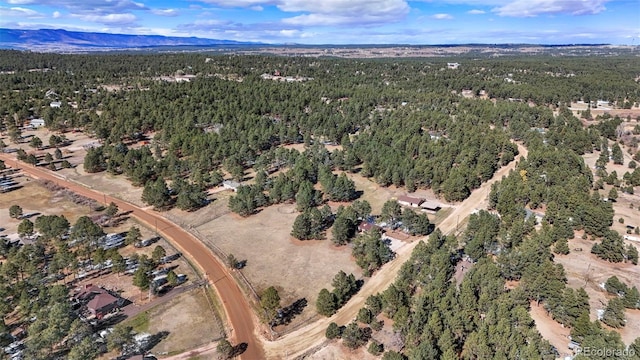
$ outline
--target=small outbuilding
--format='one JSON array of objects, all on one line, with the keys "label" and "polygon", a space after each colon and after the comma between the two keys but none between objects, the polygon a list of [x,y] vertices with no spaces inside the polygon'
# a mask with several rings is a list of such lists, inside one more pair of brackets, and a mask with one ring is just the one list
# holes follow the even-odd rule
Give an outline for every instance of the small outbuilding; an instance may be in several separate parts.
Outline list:
[{"label": "small outbuilding", "polygon": [[44,127],[45,125],[45,120],[40,118],[35,118],[37,119],[31,119],[29,123],[29,127],[33,128],[37,128]]},{"label": "small outbuilding", "polygon": [[400,205],[414,207],[419,207],[425,200],[425,199],[408,196],[400,196],[396,199]]},{"label": "small outbuilding", "polygon": [[237,192],[238,188],[242,185],[240,183],[232,180],[224,180],[222,184],[223,188],[231,190],[235,192]]},{"label": "small outbuilding", "polygon": [[428,201],[424,201],[424,202],[420,204],[421,209],[426,212],[432,213],[436,213],[437,212],[441,209],[441,205],[439,203]]}]

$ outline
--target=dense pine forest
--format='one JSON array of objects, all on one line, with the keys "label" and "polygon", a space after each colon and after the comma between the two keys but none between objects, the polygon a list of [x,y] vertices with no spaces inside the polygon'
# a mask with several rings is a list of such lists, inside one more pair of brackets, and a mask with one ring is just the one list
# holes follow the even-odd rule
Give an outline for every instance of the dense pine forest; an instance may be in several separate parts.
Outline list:
[{"label": "dense pine forest", "polygon": [[[141,54],[67,55],[0,51],[0,114],[3,132],[14,142],[21,141],[21,127],[28,119],[43,118],[48,129],[63,131],[81,130],[100,140],[103,145],[89,150],[83,164],[86,172],[120,174],[144,190],[142,201],[161,209],[176,207],[190,211],[206,205],[204,191],[229,179],[246,183],[228,203],[231,210],[245,217],[270,204],[295,201],[303,216],[292,234],[299,239],[320,237],[332,212],[321,207],[327,201],[354,201],[357,197],[354,185],[342,172],[356,172],[382,186],[396,186],[412,191],[429,189],[448,202],[460,202],[518,155],[517,141],[527,147],[528,156],[489,192],[490,209],[470,216],[466,230],[456,236],[435,231],[424,244],[419,244],[391,287],[368,299],[358,318],[359,325],[329,326],[327,338],[341,337],[347,347],[365,345],[383,313],[403,339],[400,351],[385,351],[383,359],[554,359],[554,349],[541,337],[527,311],[532,300],[543,305],[555,320],[571,328],[572,337],[584,347],[626,349],[619,335],[607,328],[623,327],[624,309],[640,309],[637,287],[618,284],[620,300],[610,300],[604,321],[590,321],[587,292],[568,288],[564,269],[553,261],[554,254],[568,253],[567,242],[579,230],[596,243],[593,253],[611,263],[638,262],[638,251],[613,230],[613,205],[598,192],[606,181],[631,194],[640,184],[640,169],[630,168],[626,174],[609,174],[601,167],[595,176],[580,156],[607,149],[609,140],[616,140],[616,128],[625,119],[606,117],[596,126],[585,126],[568,108],[572,102],[606,101],[619,109],[629,109],[640,103],[640,61],[634,57],[577,57],[525,56],[403,59],[346,59],[192,54]],[[0,309],[4,315],[27,299],[31,276],[42,263],[19,264],[18,257],[30,254],[2,252],[14,268],[2,265],[0,295],[13,299]],[[66,291],[55,286],[41,292],[51,299],[28,306],[67,311],[54,303]],[[456,265],[465,256],[476,264],[459,284],[452,278]],[[539,227],[527,211],[545,208],[545,215]],[[32,353],[47,359],[47,348],[55,346],[53,339]],[[632,344],[629,359],[640,359],[640,339]],[[31,250],[44,262],[45,244]],[[140,138],[149,140],[142,148],[129,146]],[[304,153],[284,146],[303,143]],[[333,239],[338,245],[348,242],[351,235]],[[422,233],[432,232],[427,218]],[[372,342],[371,353],[384,352]],[[447,63],[456,60],[460,65],[452,70]],[[513,289],[505,287],[507,281],[519,284]],[[333,226],[343,225],[339,213]],[[607,155],[600,162],[616,161]],[[58,100],[62,107],[49,106]],[[640,161],[636,142],[635,159]]]}]

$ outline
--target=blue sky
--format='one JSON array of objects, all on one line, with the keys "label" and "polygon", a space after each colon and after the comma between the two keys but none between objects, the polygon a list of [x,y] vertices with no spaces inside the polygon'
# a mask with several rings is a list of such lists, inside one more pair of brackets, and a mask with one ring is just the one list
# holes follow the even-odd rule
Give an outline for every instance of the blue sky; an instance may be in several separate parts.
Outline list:
[{"label": "blue sky", "polygon": [[0,27],[23,29],[60,28],[69,30],[135,34],[152,34],[172,36],[194,36],[208,38],[276,43],[327,44],[448,44],[471,43],[537,43],[541,44],[602,43],[640,45],[640,0],[424,0],[159,0],[0,0]]}]

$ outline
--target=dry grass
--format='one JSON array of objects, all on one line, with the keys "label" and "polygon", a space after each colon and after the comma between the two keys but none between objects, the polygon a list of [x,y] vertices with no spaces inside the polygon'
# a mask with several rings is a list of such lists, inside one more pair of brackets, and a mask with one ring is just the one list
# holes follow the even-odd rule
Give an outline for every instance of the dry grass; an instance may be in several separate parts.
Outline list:
[{"label": "dry grass", "polygon": [[148,333],[155,334],[165,331],[170,334],[150,351],[157,354],[180,353],[219,339],[223,337],[223,330],[217,325],[218,321],[212,321],[216,316],[210,305],[203,288],[197,288],[181,295],[167,303],[148,311],[149,322]]}]

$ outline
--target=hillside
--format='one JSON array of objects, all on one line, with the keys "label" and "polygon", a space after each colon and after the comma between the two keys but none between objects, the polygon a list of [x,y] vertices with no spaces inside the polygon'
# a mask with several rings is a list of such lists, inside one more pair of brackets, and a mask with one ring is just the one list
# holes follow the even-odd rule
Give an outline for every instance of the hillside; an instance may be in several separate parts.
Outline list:
[{"label": "hillside", "polygon": [[70,31],[59,29],[23,30],[0,28],[0,48],[43,50],[79,49],[94,50],[119,49],[127,49],[169,46],[208,46],[231,45],[249,45],[254,43],[192,37],[170,37],[158,35],[136,35]]}]

